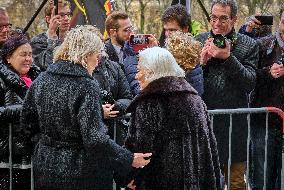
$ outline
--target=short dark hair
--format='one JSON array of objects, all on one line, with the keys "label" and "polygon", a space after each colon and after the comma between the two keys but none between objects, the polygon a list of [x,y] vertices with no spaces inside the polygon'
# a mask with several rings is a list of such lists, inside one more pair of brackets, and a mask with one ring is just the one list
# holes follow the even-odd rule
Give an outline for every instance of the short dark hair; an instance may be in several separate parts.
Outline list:
[{"label": "short dark hair", "polygon": [[120,19],[124,20],[129,18],[128,14],[124,12],[120,11],[115,11],[113,12],[106,18],[105,25],[106,30],[109,35],[110,29],[118,29],[120,27],[118,23],[119,18]]},{"label": "short dark hair", "polygon": [[184,6],[180,4],[175,4],[177,5],[173,5],[167,8],[164,12],[161,19],[163,23],[166,23],[170,21],[176,21],[181,28],[188,27],[190,26],[191,22],[191,17],[188,13],[185,6]]}]

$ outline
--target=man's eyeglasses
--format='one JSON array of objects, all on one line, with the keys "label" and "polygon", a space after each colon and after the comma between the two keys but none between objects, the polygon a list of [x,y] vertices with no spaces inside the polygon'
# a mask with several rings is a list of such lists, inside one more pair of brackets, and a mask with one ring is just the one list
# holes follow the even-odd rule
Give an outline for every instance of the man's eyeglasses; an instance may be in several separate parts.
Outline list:
[{"label": "man's eyeglasses", "polygon": [[66,15],[69,19],[70,18],[74,15],[70,12],[66,13],[58,13],[58,15],[62,18],[64,18]]},{"label": "man's eyeglasses", "polygon": [[8,23],[10,24],[0,25],[0,31],[3,31],[5,28],[10,30],[12,28],[12,24]]},{"label": "man's eyeglasses", "polygon": [[[131,27],[128,27],[122,30],[124,32],[128,32],[126,33],[130,32],[134,32],[136,30],[133,26],[129,26]],[[111,30],[117,31],[120,29],[112,29]]]},{"label": "man's eyeglasses", "polygon": [[123,28],[123,32],[132,32],[136,29],[132,26],[128,27],[124,29]]},{"label": "man's eyeglasses", "polygon": [[171,28],[169,29],[164,29],[165,32],[170,32],[170,33],[174,32],[179,31],[179,29],[175,29]]},{"label": "man's eyeglasses", "polygon": [[217,17],[219,16],[214,15],[210,15],[210,19],[211,21],[216,22],[218,19],[221,23],[225,23],[228,22],[229,18],[229,17],[224,15]]}]

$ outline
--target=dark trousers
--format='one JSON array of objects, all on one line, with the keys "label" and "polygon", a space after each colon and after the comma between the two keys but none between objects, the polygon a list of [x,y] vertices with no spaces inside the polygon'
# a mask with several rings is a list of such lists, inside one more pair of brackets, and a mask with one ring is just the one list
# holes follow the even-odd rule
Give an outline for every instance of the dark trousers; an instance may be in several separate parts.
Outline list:
[{"label": "dark trousers", "polygon": [[[281,179],[282,157],[282,144],[283,140],[282,133],[279,129],[271,128],[273,129],[269,129],[267,145],[268,149],[267,150],[267,156],[266,179],[266,190],[281,190]],[[252,190],[263,190],[264,182],[264,172],[265,150],[265,128],[252,128],[252,134],[250,154],[251,159],[250,164],[250,169],[249,180]]]}]

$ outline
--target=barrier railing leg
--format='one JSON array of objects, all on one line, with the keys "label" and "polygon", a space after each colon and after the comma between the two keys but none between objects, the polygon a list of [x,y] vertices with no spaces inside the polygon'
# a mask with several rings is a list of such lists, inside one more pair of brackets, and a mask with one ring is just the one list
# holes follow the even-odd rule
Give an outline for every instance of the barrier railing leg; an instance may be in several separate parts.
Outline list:
[{"label": "barrier railing leg", "polygon": [[[113,130],[114,141],[116,142],[116,141],[117,137],[116,139],[117,132],[117,128],[116,121],[114,121],[113,128],[114,132]],[[116,190],[116,184],[114,180],[113,181],[113,190]]]},{"label": "barrier railing leg", "polygon": [[266,125],[265,140],[265,154],[264,169],[264,183],[263,190],[266,190],[266,178],[267,162],[267,150],[268,146],[267,148],[268,134],[268,117],[269,113],[266,113]]},{"label": "barrier railing leg", "polygon": [[228,188],[226,189],[230,190],[230,185],[231,177],[230,179],[231,175],[231,147],[232,131],[232,114],[230,114],[230,120],[229,135],[229,152],[228,167],[228,172],[227,176],[228,174],[228,179],[227,186]]},{"label": "barrier railing leg", "polygon": [[[282,162],[281,177],[281,189],[284,189],[284,120],[281,122],[283,122],[282,125]],[[283,113],[282,116],[284,115]],[[284,118],[283,116],[282,118]]]},{"label": "barrier railing leg", "polygon": [[9,127],[9,177],[10,181],[9,182],[10,188],[8,189],[12,190],[13,188],[13,162],[12,158],[13,148],[12,144],[13,144],[12,128],[12,124],[10,122]]},{"label": "barrier railing leg", "polygon": [[281,177],[281,189],[284,189],[284,132],[282,135],[282,162]]},{"label": "barrier railing leg", "polygon": [[116,141],[117,137],[116,139],[117,132],[117,128],[116,121],[114,121],[113,129],[114,131],[113,130],[114,138],[115,143]]},{"label": "barrier railing leg", "polygon": [[32,157],[31,160],[31,190],[34,190],[34,177],[33,170],[33,166]]},{"label": "barrier railing leg", "polygon": [[248,190],[249,188],[249,166],[250,162],[249,157],[250,153],[250,149],[251,133],[250,117],[250,114],[247,115],[248,128],[248,132],[247,145],[247,156],[246,171],[246,189]]}]

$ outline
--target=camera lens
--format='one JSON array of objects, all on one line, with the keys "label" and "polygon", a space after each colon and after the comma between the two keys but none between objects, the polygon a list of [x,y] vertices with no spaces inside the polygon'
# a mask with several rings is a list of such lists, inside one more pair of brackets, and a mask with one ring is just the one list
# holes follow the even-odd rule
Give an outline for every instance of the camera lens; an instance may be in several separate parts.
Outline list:
[{"label": "camera lens", "polygon": [[214,37],[213,43],[215,43],[213,44],[219,48],[223,48],[222,49],[226,47],[225,38],[224,36],[220,34],[216,34]]}]

